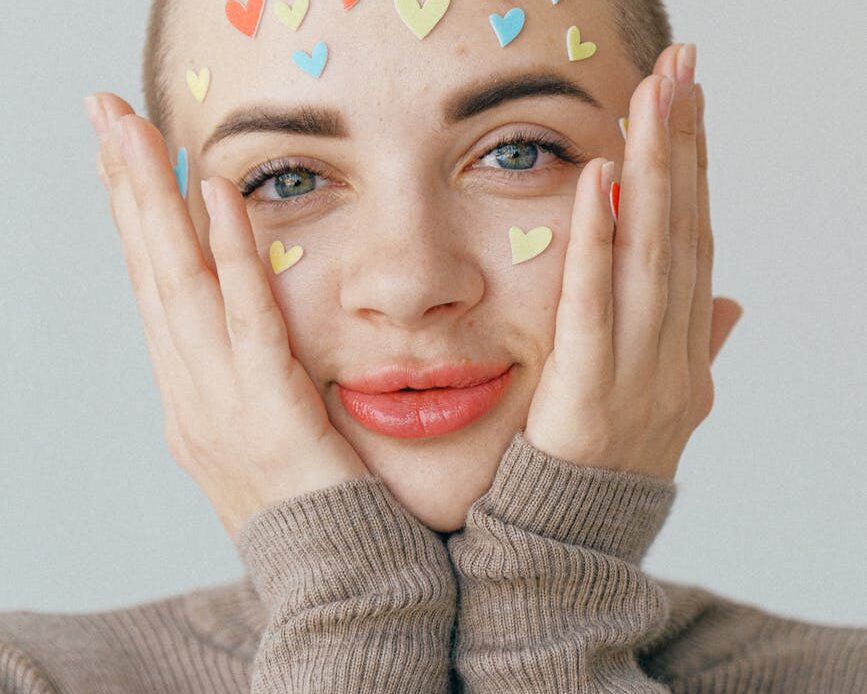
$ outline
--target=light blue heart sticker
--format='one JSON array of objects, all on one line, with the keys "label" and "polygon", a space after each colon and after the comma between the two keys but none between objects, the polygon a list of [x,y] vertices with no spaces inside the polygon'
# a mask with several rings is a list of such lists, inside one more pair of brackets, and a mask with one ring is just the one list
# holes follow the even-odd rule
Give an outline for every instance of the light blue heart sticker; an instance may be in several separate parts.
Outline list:
[{"label": "light blue heart sticker", "polygon": [[519,35],[523,28],[525,23],[525,14],[523,9],[517,7],[508,11],[505,15],[501,16],[495,13],[490,15],[489,19],[492,26],[501,46],[504,47],[510,43]]},{"label": "light blue heart sticker", "polygon": [[174,168],[174,172],[182,197],[186,199],[188,190],[189,172],[189,167],[188,154],[186,148],[182,147],[178,150],[177,163]]},{"label": "light blue heart sticker", "polygon": [[555,5],[555,6],[559,4],[560,0],[552,0],[553,5]]},{"label": "light blue heart sticker", "polygon": [[328,48],[324,41],[317,42],[311,55],[309,55],[302,50],[293,51],[293,59],[297,66],[309,74],[316,78],[320,77],[325,67],[328,57]]}]

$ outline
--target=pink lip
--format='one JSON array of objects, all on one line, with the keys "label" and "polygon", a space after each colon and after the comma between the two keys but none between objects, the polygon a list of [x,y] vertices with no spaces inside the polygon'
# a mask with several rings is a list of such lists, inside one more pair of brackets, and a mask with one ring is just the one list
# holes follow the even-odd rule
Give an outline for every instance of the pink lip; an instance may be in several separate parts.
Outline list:
[{"label": "pink lip", "polygon": [[[445,434],[463,428],[484,415],[495,406],[503,394],[511,376],[511,364],[489,365],[452,365],[446,364],[419,372],[414,372],[402,367],[391,367],[379,372],[337,384],[341,401],[349,414],[367,428],[397,438],[420,438]],[[414,388],[418,391],[399,391],[405,387]]]}]

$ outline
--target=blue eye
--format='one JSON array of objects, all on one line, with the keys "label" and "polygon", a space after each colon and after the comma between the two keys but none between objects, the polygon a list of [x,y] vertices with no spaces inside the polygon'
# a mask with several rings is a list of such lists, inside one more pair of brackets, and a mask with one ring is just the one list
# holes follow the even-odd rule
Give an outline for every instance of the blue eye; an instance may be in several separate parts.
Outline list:
[{"label": "blue eye", "polygon": [[527,142],[504,144],[493,150],[492,154],[498,164],[507,169],[517,170],[528,169],[532,168],[538,160],[539,152],[538,148],[535,144]]},{"label": "blue eye", "polygon": [[[261,188],[262,194],[257,200],[272,205],[299,205],[306,202],[318,187],[316,179],[329,180],[325,172],[309,165],[292,166],[290,162],[277,160],[262,163],[246,175],[239,185],[242,194],[246,199]],[[487,163],[484,168],[500,169],[514,176],[520,176],[522,171],[529,172],[537,163],[541,152],[550,153],[562,161],[578,166],[588,160],[581,151],[574,148],[567,141],[545,134],[521,130],[503,137],[477,161]]]}]

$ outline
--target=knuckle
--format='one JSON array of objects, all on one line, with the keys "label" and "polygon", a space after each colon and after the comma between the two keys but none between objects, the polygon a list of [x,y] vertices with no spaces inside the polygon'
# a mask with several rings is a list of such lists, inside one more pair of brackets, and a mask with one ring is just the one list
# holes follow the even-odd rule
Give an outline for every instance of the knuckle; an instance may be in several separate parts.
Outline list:
[{"label": "knuckle", "polygon": [[644,170],[644,174],[649,177],[656,176],[660,177],[668,175],[670,167],[670,151],[668,147],[662,147],[657,144],[647,149],[642,158],[642,166]]}]

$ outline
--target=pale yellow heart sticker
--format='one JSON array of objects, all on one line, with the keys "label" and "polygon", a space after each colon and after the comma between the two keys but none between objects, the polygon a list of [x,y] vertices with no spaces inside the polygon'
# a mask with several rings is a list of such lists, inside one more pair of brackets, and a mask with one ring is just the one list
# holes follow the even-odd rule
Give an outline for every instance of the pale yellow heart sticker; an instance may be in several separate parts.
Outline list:
[{"label": "pale yellow heart sticker", "polygon": [[590,42],[581,43],[581,36],[579,28],[574,25],[567,30],[567,49],[570,62],[579,61],[589,58],[594,55],[597,50],[597,44]]},{"label": "pale yellow heart sticker", "polygon": [[521,263],[540,255],[550,244],[553,236],[551,228],[542,226],[534,228],[525,234],[521,228],[513,226],[509,231],[512,253],[512,266]]},{"label": "pale yellow heart sticker", "polygon": [[282,23],[293,30],[297,31],[306,16],[309,8],[310,0],[295,0],[291,6],[285,2],[278,2],[275,6],[275,13]]},{"label": "pale yellow heart sticker", "polygon": [[294,246],[287,252],[282,242],[278,240],[273,242],[270,248],[270,259],[274,273],[278,275],[294,266],[303,257],[303,248],[300,246]]},{"label": "pale yellow heart sticker", "polygon": [[422,7],[419,0],[395,0],[395,6],[401,19],[419,39],[424,39],[442,19],[450,5],[450,0],[427,0]]},{"label": "pale yellow heart sticker", "polygon": [[188,70],[186,74],[186,79],[188,87],[194,97],[199,103],[203,103],[206,97],[210,84],[210,80],[211,76],[209,68],[204,67],[197,73],[192,70]]}]

